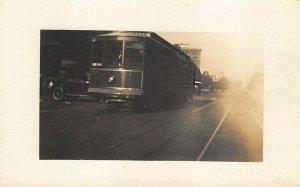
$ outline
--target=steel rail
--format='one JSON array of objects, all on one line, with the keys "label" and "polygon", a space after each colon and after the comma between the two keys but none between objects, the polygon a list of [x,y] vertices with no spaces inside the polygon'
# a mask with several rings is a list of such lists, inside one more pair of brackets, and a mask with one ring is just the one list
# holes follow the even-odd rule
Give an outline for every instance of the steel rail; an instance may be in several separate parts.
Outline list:
[{"label": "steel rail", "polygon": [[[167,123],[163,125],[158,125],[143,132],[138,135],[125,140],[118,143],[114,144],[110,146],[106,149],[105,150],[98,153],[94,156],[92,157],[94,158],[114,149],[122,145],[137,139],[141,137],[146,134],[150,133],[150,132],[161,128],[165,126],[170,125],[170,123]],[[149,152],[151,153],[158,149],[164,145],[169,142],[184,131],[184,130],[188,129],[186,128],[188,127],[180,129],[174,136],[173,136]],[[195,110],[191,111],[188,115],[190,115],[213,104],[216,102],[211,102]],[[143,157],[142,159],[146,157],[148,154],[144,156]],[[179,118],[178,120],[174,120],[176,121],[180,120]]]},{"label": "steel rail", "polygon": [[226,118],[230,112],[232,108],[235,103],[236,99],[230,106],[223,116],[221,120],[218,124],[217,127],[212,135],[200,153],[196,158],[196,161],[200,161],[203,157],[208,148],[218,131]]}]

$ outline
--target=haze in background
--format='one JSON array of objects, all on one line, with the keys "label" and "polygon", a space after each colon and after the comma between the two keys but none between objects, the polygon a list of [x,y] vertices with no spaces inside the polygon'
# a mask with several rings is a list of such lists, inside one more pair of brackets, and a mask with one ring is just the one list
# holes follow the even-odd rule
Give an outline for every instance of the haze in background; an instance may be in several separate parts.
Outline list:
[{"label": "haze in background", "polygon": [[178,43],[190,44],[188,47],[194,48],[198,48],[202,49],[201,60],[201,65],[200,69],[203,74],[203,71],[207,71],[211,74],[218,74],[223,72],[225,76],[232,80],[241,80],[245,81],[249,80],[253,76],[255,72],[263,73],[263,39],[261,35],[252,33],[207,33],[185,32],[157,32],[157,34],[173,44]]}]

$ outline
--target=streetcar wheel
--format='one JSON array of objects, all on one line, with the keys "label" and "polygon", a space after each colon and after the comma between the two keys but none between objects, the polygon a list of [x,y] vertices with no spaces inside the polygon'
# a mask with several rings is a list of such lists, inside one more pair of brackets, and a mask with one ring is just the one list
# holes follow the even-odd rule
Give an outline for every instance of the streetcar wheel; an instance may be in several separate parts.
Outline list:
[{"label": "streetcar wheel", "polygon": [[64,90],[62,86],[57,86],[53,88],[52,95],[54,100],[63,100],[65,96]]}]

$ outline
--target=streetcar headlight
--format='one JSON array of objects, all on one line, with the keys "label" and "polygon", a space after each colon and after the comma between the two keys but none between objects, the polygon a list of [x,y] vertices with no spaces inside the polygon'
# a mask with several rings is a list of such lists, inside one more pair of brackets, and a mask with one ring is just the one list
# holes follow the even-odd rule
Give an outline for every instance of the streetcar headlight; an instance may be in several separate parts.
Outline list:
[{"label": "streetcar headlight", "polygon": [[51,80],[48,86],[48,87],[50,90],[53,86],[54,84]]}]

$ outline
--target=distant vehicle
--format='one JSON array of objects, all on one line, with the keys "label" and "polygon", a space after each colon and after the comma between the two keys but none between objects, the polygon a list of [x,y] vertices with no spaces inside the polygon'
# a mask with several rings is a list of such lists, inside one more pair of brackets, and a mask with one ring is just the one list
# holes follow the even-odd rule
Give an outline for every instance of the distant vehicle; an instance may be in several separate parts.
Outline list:
[{"label": "distant vehicle", "polygon": [[200,95],[201,93],[201,88],[202,90],[203,83],[199,81],[195,81],[194,95]]},{"label": "distant vehicle", "polygon": [[192,96],[194,89],[195,74],[197,67],[186,54],[153,32],[113,32],[93,37],[92,51],[91,74],[90,86],[88,92],[92,97],[103,100],[107,103],[112,102],[124,102],[133,104],[135,106],[147,106],[151,108],[155,108],[160,104],[170,100],[175,101],[184,99]]},{"label": "distant vehicle", "polygon": [[74,61],[63,60],[59,78],[55,78],[51,80],[48,87],[51,89],[52,96],[54,100],[58,100],[71,99],[73,100],[80,96],[87,96],[87,92],[89,87],[89,82],[88,77],[85,72],[81,69],[78,62]]},{"label": "distant vehicle", "polygon": [[52,92],[52,96],[54,100],[60,100],[69,99],[73,100],[79,97],[80,96],[87,96],[87,93],[89,85],[89,81],[86,81],[78,79],[67,79],[63,80],[54,80],[49,83],[50,88]]}]

